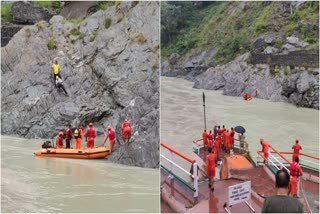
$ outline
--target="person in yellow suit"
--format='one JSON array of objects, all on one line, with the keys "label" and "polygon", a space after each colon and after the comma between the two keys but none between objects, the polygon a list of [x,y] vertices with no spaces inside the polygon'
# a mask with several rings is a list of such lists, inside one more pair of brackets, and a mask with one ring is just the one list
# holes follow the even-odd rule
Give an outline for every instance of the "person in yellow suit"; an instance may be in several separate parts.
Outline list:
[{"label": "person in yellow suit", "polygon": [[52,65],[53,75],[54,73],[54,77],[55,87],[56,85],[56,76],[60,76],[59,77],[61,80],[62,78],[60,74],[60,66],[57,60],[55,60],[55,61]]}]

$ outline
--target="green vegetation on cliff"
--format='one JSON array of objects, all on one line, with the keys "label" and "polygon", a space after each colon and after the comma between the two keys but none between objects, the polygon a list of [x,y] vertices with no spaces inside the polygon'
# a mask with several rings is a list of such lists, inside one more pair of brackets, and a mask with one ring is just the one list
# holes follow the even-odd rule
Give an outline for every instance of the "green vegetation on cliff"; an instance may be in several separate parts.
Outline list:
[{"label": "green vegetation on cliff", "polygon": [[[162,57],[168,57],[173,53],[184,54],[196,47],[209,47],[217,49],[217,51],[213,58],[214,62],[223,63],[231,61],[237,56],[245,52],[250,51],[253,40],[262,34],[268,32],[281,34],[283,38],[290,36],[294,33],[298,34],[300,39],[311,44],[311,49],[318,49],[319,24],[319,2],[314,1],[310,2],[306,2],[295,8],[288,2],[264,2],[204,2],[196,4],[192,2],[161,2],[161,37]],[[275,46],[281,47],[285,40],[277,40]]]}]

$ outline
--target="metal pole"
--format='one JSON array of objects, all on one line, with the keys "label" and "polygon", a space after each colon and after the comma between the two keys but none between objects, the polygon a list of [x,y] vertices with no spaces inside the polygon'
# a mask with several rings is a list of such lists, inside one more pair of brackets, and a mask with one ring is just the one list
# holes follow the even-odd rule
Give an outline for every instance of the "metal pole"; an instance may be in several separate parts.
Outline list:
[{"label": "metal pole", "polygon": [[194,187],[196,190],[194,193],[194,198],[198,197],[198,179],[197,170],[198,172],[197,167],[197,163],[195,163],[197,162],[193,163],[193,175],[194,183]]},{"label": "metal pole", "polygon": [[204,125],[206,129],[206,118],[205,105],[205,95],[203,91],[203,100],[204,114]]}]

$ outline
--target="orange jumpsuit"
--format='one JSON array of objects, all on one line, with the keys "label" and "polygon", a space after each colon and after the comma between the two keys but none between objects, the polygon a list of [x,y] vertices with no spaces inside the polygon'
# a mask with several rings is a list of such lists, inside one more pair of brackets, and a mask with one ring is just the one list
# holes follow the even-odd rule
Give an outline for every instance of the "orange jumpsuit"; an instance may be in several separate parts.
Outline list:
[{"label": "orange jumpsuit", "polygon": [[209,153],[206,158],[207,172],[209,176],[209,177],[213,178],[215,175],[216,159],[217,161],[216,155],[213,153]]},{"label": "orange jumpsuit", "polygon": [[229,132],[227,132],[229,131],[225,132],[225,145],[228,150],[230,149],[231,145],[231,137]]},{"label": "orange jumpsuit", "polygon": [[59,137],[56,138],[56,148],[64,148],[63,142],[63,138],[59,136]]},{"label": "orange jumpsuit", "polygon": [[202,133],[203,143],[205,145],[209,144],[208,143],[207,139],[207,135],[208,135],[206,131],[205,131]]},{"label": "orange jumpsuit", "polygon": [[122,127],[122,138],[125,139],[128,135],[128,139],[132,138],[131,137],[131,126],[130,122],[125,120],[122,124],[121,129]]},{"label": "orange jumpsuit", "polygon": [[110,129],[109,129],[107,134],[104,140],[104,144],[106,142],[109,137],[110,140],[110,151],[112,151],[115,143],[115,134],[114,130]]},{"label": "orange jumpsuit", "polygon": [[268,155],[269,145],[267,141],[263,139],[262,144],[262,150],[264,154],[264,158],[267,159],[268,159]]},{"label": "orange jumpsuit", "polygon": [[296,161],[295,160],[295,157],[299,157],[299,150],[302,150],[302,148],[300,144],[298,143],[297,143],[293,145],[292,148],[294,150],[292,156],[292,162]]},{"label": "orange jumpsuit", "polygon": [[208,140],[208,147],[213,148],[213,142],[210,138],[210,140]]},{"label": "orange jumpsuit", "polygon": [[96,136],[96,131],[93,127],[89,127],[89,128],[86,133],[87,141],[87,147],[90,148],[94,148],[94,140]]}]

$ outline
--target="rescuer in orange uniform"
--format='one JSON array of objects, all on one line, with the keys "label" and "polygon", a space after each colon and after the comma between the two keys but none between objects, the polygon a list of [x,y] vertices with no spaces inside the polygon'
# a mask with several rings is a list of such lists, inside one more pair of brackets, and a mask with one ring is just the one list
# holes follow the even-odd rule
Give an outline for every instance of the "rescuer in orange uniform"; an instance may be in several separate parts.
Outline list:
[{"label": "rescuer in orange uniform", "polygon": [[108,131],[107,136],[106,134],[103,144],[104,145],[109,137],[110,141],[110,151],[112,152],[114,147],[115,141],[116,137],[115,139],[115,134],[114,129],[113,131],[111,125],[108,125],[107,127]]},{"label": "rescuer in orange uniform", "polygon": [[206,130],[205,128],[202,134],[203,142],[205,151],[207,146],[208,145],[208,141],[207,137],[208,133],[207,134]]},{"label": "rescuer in orange uniform", "polygon": [[56,139],[56,148],[64,148],[63,139],[63,135],[65,134],[61,131],[60,131],[57,138]]},{"label": "rescuer in orange uniform", "polygon": [[226,150],[226,133],[227,135],[226,130],[224,127],[222,134],[222,140],[223,146],[222,147],[225,152]]},{"label": "rescuer in orange uniform", "polygon": [[209,130],[209,132],[207,136],[207,140],[213,140],[213,135],[212,130]]},{"label": "rescuer in orange uniform", "polygon": [[89,128],[88,128],[86,133],[85,134],[87,142],[87,148],[94,148],[94,142],[95,144],[94,140],[96,137],[96,131],[93,126],[93,124],[91,121],[89,124]]},{"label": "rescuer in orange uniform", "polygon": [[299,145],[299,141],[300,140],[296,139],[296,143],[292,146],[293,151],[294,149],[292,156],[292,162],[296,161],[295,160],[295,157],[299,157],[299,150],[302,150],[302,148],[300,144]]},{"label": "rescuer in orange uniform", "polygon": [[81,149],[82,139],[81,138],[80,131],[79,130],[81,129],[77,128],[76,128],[74,132],[74,136],[76,141],[75,149]]},{"label": "rescuer in orange uniform", "polygon": [[231,136],[228,129],[227,131],[226,129],[225,136],[225,140],[226,152],[229,153],[230,152],[231,142]]},{"label": "rescuer in orange uniform", "polygon": [[261,137],[260,142],[262,146],[262,151],[260,151],[264,153],[264,158],[265,158],[263,163],[267,162],[266,161],[265,159],[268,159],[268,155],[269,145],[267,141],[262,138]]},{"label": "rescuer in orange uniform", "polygon": [[295,157],[295,161],[290,164],[290,191],[293,197],[297,197],[298,183],[299,176],[302,176],[303,174],[303,173],[299,164],[299,157]]},{"label": "rescuer in orange uniform", "polygon": [[125,143],[126,143],[125,141],[127,138],[127,143],[128,145],[131,137],[131,126],[130,122],[126,119],[125,119],[121,126],[122,130],[122,138],[124,142]]},{"label": "rescuer in orange uniform", "polygon": [[215,170],[217,159],[217,158],[215,153],[212,153],[212,148],[209,147],[208,149],[209,153],[206,157],[206,162],[207,172],[209,179],[209,189],[210,187],[212,191],[214,191],[214,187],[213,186],[215,174]]},{"label": "rescuer in orange uniform", "polygon": [[217,145],[218,153],[217,152],[218,157],[219,157],[221,146],[221,138],[218,136],[216,136],[215,145]]}]

